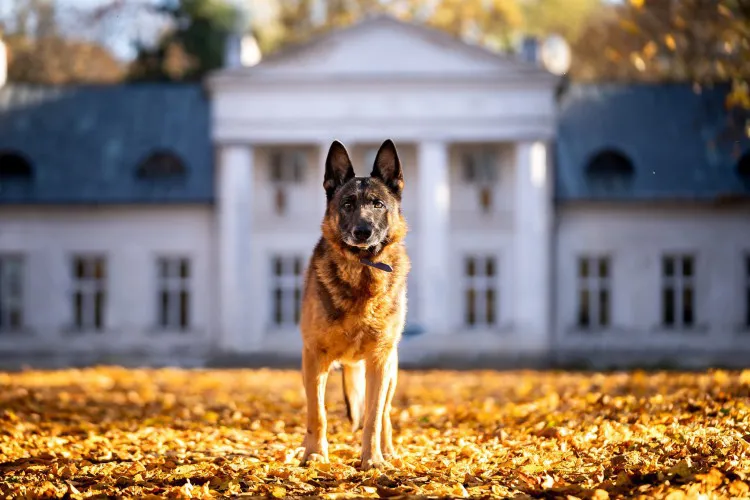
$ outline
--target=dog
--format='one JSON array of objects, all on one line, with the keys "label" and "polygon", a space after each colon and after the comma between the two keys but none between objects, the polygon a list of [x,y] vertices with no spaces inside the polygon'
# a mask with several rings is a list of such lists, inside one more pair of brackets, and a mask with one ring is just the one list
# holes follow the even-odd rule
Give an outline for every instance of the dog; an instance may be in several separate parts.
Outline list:
[{"label": "dog", "polygon": [[408,227],[400,206],[404,185],[402,167],[394,144],[389,138],[379,148],[369,177],[356,177],[347,151],[339,141],[333,141],[327,154],[323,184],[327,206],[321,225],[321,236],[313,252],[306,272],[301,306],[300,327],[302,339],[302,377],[307,400],[307,428],[301,466],[313,460],[328,463],[327,418],[324,399],[328,375],[334,362],[341,365],[347,415],[354,431],[363,430],[361,469],[380,468],[397,456],[393,445],[390,412],[398,374],[397,348],[404,328],[407,308],[406,283],[411,264],[404,243]]}]

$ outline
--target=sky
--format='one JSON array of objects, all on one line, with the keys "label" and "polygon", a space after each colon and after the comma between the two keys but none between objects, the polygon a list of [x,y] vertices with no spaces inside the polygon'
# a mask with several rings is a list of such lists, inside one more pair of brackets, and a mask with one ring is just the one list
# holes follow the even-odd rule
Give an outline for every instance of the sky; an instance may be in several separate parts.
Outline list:
[{"label": "sky", "polygon": [[[166,26],[166,19],[147,13],[138,7],[147,3],[155,4],[160,0],[122,0],[128,7],[109,17],[106,23],[81,23],[80,12],[89,11],[97,7],[111,3],[114,0],[57,0],[58,14],[66,32],[87,39],[97,40],[111,50],[116,57],[125,60],[132,58],[135,54],[133,40],[140,40],[147,44],[153,42],[160,30]],[[274,13],[272,0],[229,0],[248,7],[256,18],[267,18]],[[17,0],[0,0],[0,15],[4,20],[9,17]],[[625,0],[602,0],[608,3],[621,3]]]},{"label": "sky", "polygon": [[[90,12],[100,6],[111,4],[114,0],[56,0],[59,21],[65,33],[86,39],[95,40],[103,44],[113,52],[116,57],[125,60],[132,58],[135,54],[133,40],[140,40],[148,44],[155,41],[157,35],[167,24],[167,19],[147,12],[140,6],[158,4],[161,0],[121,0],[125,6],[115,14],[108,16],[107,21],[102,23],[82,22],[81,12]],[[256,17],[266,18],[273,15],[273,2],[269,0],[228,0],[234,3],[239,3],[249,8]],[[0,18],[9,19],[18,0],[0,0]]]}]

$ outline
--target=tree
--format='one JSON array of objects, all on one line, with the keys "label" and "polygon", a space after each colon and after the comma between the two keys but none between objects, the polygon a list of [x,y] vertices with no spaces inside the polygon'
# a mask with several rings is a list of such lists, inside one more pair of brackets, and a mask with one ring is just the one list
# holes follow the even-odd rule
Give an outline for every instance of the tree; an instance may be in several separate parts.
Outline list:
[{"label": "tree", "polygon": [[[253,26],[263,52],[269,52],[289,44],[299,43],[319,33],[347,26],[361,19],[364,15],[380,12],[387,12],[404,20],[421,22],[461,38],[499,50],[511,49],[517,36],[526,33],[545,35],[555,32],[567,37],[575,37],[584,21],[599,4],[598,0],[364,0],[281,0],[276,24],[266,22]],[[325,5],[322,19],[315,20],[320,15],[321,5]]]},{"label": "tree", "polygon": [[626,4],[605,9],[588,24],[574,48],[573,77],[580,80],[609,80],[642,82],[687,81],[703,84],[733,81],[734,89],[731,102],[750,108],[748,81],[750,77],[750,0],[631,0]]},{"label": "tree", "polygon": [[122,64],[118,61],[104,48],[94,43],[66,39],[59,36],[52,36],[36,39],[20,35],[11,35],[5,39],[8,50],[8,80],[16,82],[53,85],[70,84],[114,83],[123,80],[125,72]]},{"label": "tree", "polygon": [[124,74],[123,65],[104,47],[94,42],[65,36],[57,21],[57,17],[54,2],[47,0],[19,0],[14,3],[9,17],[4,19],[4,25],[11,28],[6,30],[3,37],[8,53],[8,77],[10,81],[39,84],[112,83],[121,80]]},{"label": "tree", "polygon": [[172,22],[172,28],[164,33],[154,48],[138,45],[136,58],[130,69],[130,78],[137,80],[193,80],[202,78],[208,72],[221,67],[224,61],[225,47],[228,37],[240,19],[238,11],[223,0],[168,0],[157,7],[157,11],[168,15]]}]

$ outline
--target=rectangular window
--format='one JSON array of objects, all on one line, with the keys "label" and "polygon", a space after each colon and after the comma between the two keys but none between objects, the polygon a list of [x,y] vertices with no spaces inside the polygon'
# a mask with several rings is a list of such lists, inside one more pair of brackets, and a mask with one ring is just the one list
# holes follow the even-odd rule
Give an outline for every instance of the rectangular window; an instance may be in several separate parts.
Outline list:
[{"label": "rectangular window", "polygon": [[291,184],[298,184],[303,182],[305,171],[307,167],[307,157],[304,150],[292,149],[277,149],[270,152],[269,159],[269,171],[271,184],[274,190],[273,199],[273,205],[275,213],[279,215],[286,214],[289,199],[287,187]]},{"label": "rectangular window", "polygon": [[494,256],[467,256],[464,263],[464,278],[465,284],[464,323],[470,327],[489,327],[497,325],[497,264]]},{"label": "rectangular window", "polygon": [[577,326],[581,329],[600,329],[610,326],[611,289],[610,284],[610,259],[606,257],[597,257],[587,256],[578,258],[577,278],[578,282],[578,293]]},{"label": "rectangular window", "polygon": [[492,209],[493,201],[493,191],[492,187],[495,183],[497,179],[497,158],[494,150],[487,148],[473,148],[462,155],[462,169],[464,182],[475,186],[477,190],[478,204],[480,208],[483,212],[488,212]]},{"label": "rectangular window", "polygon": [[74,327],[79,330],[94,331],[103,331],[105,324],[106,292],[106,260],[100,256],[75,256],[72,262],[73,292],[72,300]]},{"label": "rectangular window", "polygon": [[271,267],[272,282],[271,289],[271,322],[276,327],[293,326],[299,324],[303,279],[303,259],[298,256],[287,256],[277,255],[272,258]]},{"label": "rectangular window", "polygon": [[270,178],[273,184],[278,184],[299,183],[303,182],[307,163],[307,156],[304,150],[288,148],[283,148],[271,151],[269,158]]},{"label": "rectangular window", "polygon": [[694,276],[695,272],[694,257],[689,255],[667,255],[662,258],[662,322],[665,327],[692,327],[695,321],[694,306],[695,299]]},{"label": "rectangular window", "polygon": [[22,328],[24,322],[23,299],[24,288],[23,283],[23,275],[24,265],[22,257],[13,255],[0,256],[0,331],[15,331]]},{"label": "rectangular window", "polygon": [[497,179],[497,157],[494,150],[489,148],[481,148],[477,147],[467,151],[463,154],[462,159],[463,177],[465,182],[475,184],[494,184]]},{"label": "rectangular window", "polygon": [[177,257],[162,257],[157,259],[158,287],[158,326],[165,330],[187,330],[190,325],[190,290],[191,268],[189,259]]}]

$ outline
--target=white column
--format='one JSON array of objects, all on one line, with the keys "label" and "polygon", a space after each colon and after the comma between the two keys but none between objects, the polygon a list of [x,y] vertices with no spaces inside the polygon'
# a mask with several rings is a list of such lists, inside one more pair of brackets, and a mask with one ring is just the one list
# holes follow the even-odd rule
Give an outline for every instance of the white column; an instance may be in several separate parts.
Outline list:
[{"label": "white column", "polygon": [[419,301],[418,311],[420,324],[428,334],[450,333],[449,274],[449,167],[448,148],[446,142],[430,141],[418,144],[418,182],[419,224],[417,237],[418,257],[411,265],[418,270],[417,277],[419,281],[417,297]]},{"label": "white column", "polygon": [[221,332],[220,347],[226,351],[250,350],[258,339],[259,332],[250,332],[251,314],[255,310],[251,302],[252,290],[251,261],[252,184],[253,170],[253,148],[249,145],[227,145],[222,148],[217,182],[218,194],[217,199],[218,213],[219,321]]},{"label": "white column", "polygon": [[551,337],[551,289],[552,285],[551,272],[551,257],[552,207],[551,203],[553,175],[549,168],[547,147],[542,141],[517,143],[516,147],[515,232],[514,270],[515,296],[515,317],[516,333],[525,348],[542,351],[550,347]]}]

